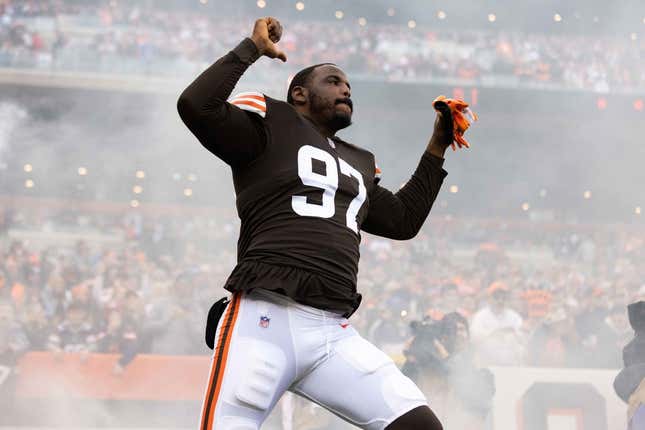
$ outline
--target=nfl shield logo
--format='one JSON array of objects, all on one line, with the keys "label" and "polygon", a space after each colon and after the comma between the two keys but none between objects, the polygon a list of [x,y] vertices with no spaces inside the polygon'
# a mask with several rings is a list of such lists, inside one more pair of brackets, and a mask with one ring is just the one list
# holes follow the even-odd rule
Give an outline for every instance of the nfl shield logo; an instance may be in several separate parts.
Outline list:
[{"label": "nfl shield logo", "polygon": [[263,315],[261,316],[260,317],[259,326],[263,328],[268,328],[270,322],[270,318],[268,316],[264,315]]}]

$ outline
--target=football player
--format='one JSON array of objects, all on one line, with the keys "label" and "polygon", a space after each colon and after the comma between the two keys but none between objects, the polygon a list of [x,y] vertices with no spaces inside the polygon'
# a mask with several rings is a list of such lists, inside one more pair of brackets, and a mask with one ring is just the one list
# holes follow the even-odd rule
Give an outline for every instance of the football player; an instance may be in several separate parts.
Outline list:
[{"label": "football player", "polygon": [[241,227],[238,245],[238,263],[224,286],[232,295],[216,327],[212,365],[201,417],[201,430],[258,429],[286,389],[312,400],[347,421],[366,429],[441,429],[441,425],[415,383],[403,375],[388,356],[359,335],[347,319],[360,305],[361,297],[356,288],[361,231],[398,240],[412,239],[423,225],[447,173],[442,168],[444,152],[453,142],[453,122],[449,107],[439,102],[433,133],[410,180],[396,194],[378,185],[380,173],[372,153],[337,137],[336,133],[352,124],[353,106],[350,83],[345,73],[333,63],[318,64],[300,71],[291,81],[285,102],[254,91],[230,95],[244,71],[262,56],[287,61],[286,55],[278,46],[283,26],[273,17],[256,20],[252,35],[208,68],[185,89],[178,101],[179,116],[204,147],[231,166]]}]

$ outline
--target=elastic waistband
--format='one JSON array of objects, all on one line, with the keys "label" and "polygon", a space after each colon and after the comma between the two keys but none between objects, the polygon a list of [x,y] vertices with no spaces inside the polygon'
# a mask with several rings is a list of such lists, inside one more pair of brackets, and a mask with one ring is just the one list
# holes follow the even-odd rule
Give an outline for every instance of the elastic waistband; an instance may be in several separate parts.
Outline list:
[{"label": "elastic waistband", "polygon": [[296,302],[291,298],[282,294],[262,288],[255,288],[248,293],[250,297],[255,297],[291,308],[296,309],[301,312],[322,318],[341,320],[345,320],[342,311],[324,310]]}]

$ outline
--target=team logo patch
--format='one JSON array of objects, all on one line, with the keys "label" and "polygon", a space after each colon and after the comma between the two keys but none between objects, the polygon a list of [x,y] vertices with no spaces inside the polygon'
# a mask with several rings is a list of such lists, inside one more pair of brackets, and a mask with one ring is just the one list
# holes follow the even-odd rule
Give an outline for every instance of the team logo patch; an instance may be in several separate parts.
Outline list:
[{"label": "team logo patch", "polygon": [[269,326],[270,321],[270,317],[266,315],[262,315],[261,317],[260,315],[259,326],[263,328],[268,328]]}]

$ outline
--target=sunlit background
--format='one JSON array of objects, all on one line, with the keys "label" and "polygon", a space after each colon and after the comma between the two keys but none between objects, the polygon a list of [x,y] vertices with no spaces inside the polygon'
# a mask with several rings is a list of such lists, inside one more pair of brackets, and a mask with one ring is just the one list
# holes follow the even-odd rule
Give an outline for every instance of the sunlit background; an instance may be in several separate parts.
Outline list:
[{"label": "sunlit background", "polygon": [[[222,286],[234,265],[238,228],[230,169],[202,147],[181,122],[175,108],[178,95],[203,70],[249,35],[257,17],[276,16],[285,28],[280,45],[289,58],[287,63],[262,58],[248,70],[236,88],[285,100],[288,81],[299,69],[320,62],[334,62],[348,74],[355,108],[354,123],[339,136],[373,152],[384,174],[381,184],[395,191],[410,177],[431,134],[434,117],[431,101],[440,94],[467,100],[480,119],[466,134],[473,148],[447,153],[445,167],[449,174],[422,233],[410,242],[393,242],[364,234],[358,287],[365,299],[352,321],[359,331],[402,365],[409,356],[410,322],[425,319],[431,325],[456,310],[471,324],[468,345],[453,355],[469,357],[477,368],[490,368],[498,388],[485,413],[473,414],[444,373],[425,392],[448,428],[583,430],[625,429],[627,408],[614,393],[613,378],[623,366],[622,347],[633,337],[625,305],[645,298],[645,141],[645,4],[635,0],[609,2],[597,0],[545,1],[237,0],[0,0],[0,411],[0,426],[139,427],[194,427],[198,421],[210,352],[203,343],[204,318],[211,303],[225,294]],[[290,397],[280,403],[263,429],[336,429],[348,425],[300,398]],[[483,317],[498,290],[506,291],[505,316],[490,326]]]}]

